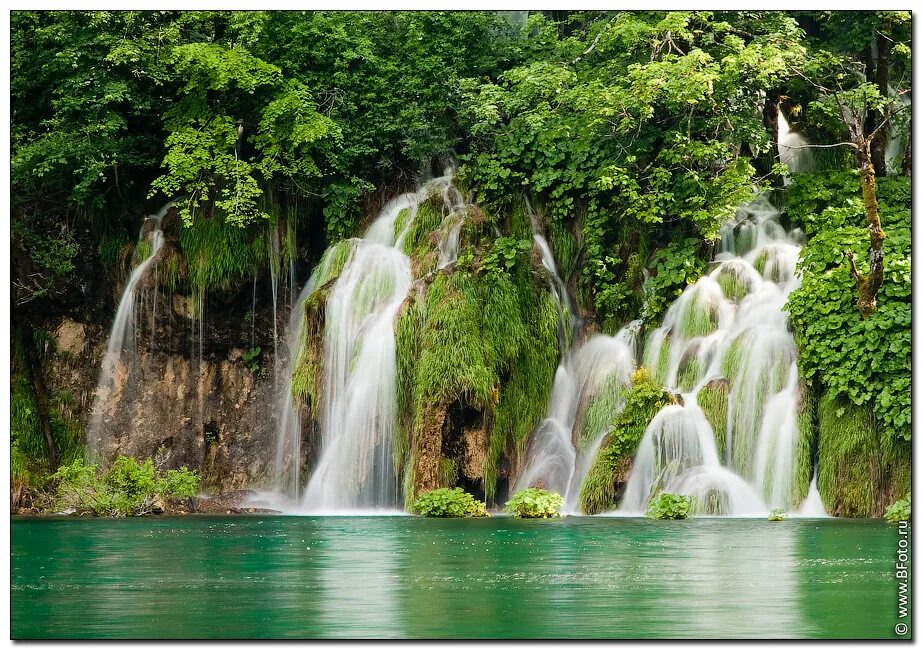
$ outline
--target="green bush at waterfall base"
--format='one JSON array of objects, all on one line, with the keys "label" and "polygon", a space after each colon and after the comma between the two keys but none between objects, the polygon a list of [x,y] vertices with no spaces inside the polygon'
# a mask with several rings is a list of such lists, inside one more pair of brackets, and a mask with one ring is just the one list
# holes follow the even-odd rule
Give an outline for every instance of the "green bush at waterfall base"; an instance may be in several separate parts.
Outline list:
[{"label": "green bush at waterfall base", "polygon": [[907,497],[899,500],[890,505],[885,512],[884,517],[889,523],[897,523],[903,521],[911,521],[911,495],[907,495]]},{"label": "green bush at waterfall base", "polygon": [[786,517],[786,512],[782,509],[772,509],[768,517],[768,521],[783,521]]},{"label": "green bush at waterfall base", "polygon": [[687,518],[692,508],[692,499],[687,496],[668,493],[661,493],[650,501],[646,516],[653,519],[664,520],[679,520]]},{"label": "green bush at waterfall base", "polygon": [[52,478],[56,486],[49,505],[56,512],[72,510],[78,514],[92,514],[100,516],[136,516],[153,513],[163,508],[166,502],[196,496],[200,481],[198,474],[184,467],[179,469],[162,471],[156,468],[152,459],[141,461],[131,457],[119,456],[107,470],[102,470],[96,465],[87,465],[81,458],[59,468]]},{"label": "green bush at waterfall base", "polygon": [[[657,412],[672,401],[671,395],[655,380],[650,372],[642,367],[633,373],[630,386],[624,389],[621,398],[624,404],[622,411],[609,411],[608,418],[604,425],[609,431],[596,458],[583,483],[580,493],[580,509],[588,515],[615,509],[620,491],[627,479],[633,456],[646,428]],[[589,420],[593,406],[599,402],[598,397],[589,403],[585,420]]]},{"label": "green bush at waterfall base", "polygon": [[802,285],[790,295],[787,306],[799,351],[798,364],[805,379],[823,386],[830,393],[858,406],[867,405],[872,409],[877,428],[884,437],[909,441],[911,435],[911,243],[910,236],[911,208],[910,179],[902,177],[879,178],[877,184],[881,223],[885,231],[884,250],[885,270],[884,281],[877,298],[878,308],[869,318],[863,320],[856,307],[857,289],[842,252],[854,251],[856,263],[862,272],[868,272],[868,235],[857,177],[853,171],[830,175],[812,174],[796,175],[788,191],[788,213],[793,222],[803,225],[809,238],[801,253],[799,268],[802,275]]},{"label": "green bush at waterfall base", "polygon": [[477,500],[461,488],[439,488],[420,495],[413,504],[412,511],[426,517],[449,518],[456,518],[469,516],[474,517],[483,517],[488,516],[484,502]]},{"label": "green bush at waterfall base", "polygon": [[539,488],[529,488],[518,491],[506,504],[506,510],[515,518],[551,518],[560,516],[560,511],[564,504],[564,498],[558,493]]}]

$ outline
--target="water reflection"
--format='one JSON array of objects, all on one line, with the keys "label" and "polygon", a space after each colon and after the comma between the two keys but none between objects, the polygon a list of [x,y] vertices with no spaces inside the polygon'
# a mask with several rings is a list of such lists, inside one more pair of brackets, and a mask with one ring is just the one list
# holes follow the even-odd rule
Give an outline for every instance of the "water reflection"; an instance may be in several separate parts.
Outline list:
[{"label": "water reflection", "polygon": [[892,637],[896,589],[891,572],[897,532],[882,522],[801,519],[772,523],[760,520],[704,519],[670,522],[622,518],[571,518],[555,521],[484,520],[444,521],[410,518],[190,517],[182,519],[102,520],[14,520],[12,539],[12,628],[14,637],[300,638],[333,637],[549,638],[574,637]]}]

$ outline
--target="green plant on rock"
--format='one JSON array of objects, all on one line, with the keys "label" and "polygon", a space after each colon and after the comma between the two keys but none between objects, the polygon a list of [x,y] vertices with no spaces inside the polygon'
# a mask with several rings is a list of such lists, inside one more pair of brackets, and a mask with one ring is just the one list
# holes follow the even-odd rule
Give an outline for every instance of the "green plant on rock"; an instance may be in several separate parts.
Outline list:
[{"label": "green plant on rock", "polygon": [[184,467],[179,469],[162,471],[156,467],[152,459],[141,461],[131,457],[119,456],[107,470],[101,472],[97,465],[87,465],[79,458],[59,469],[52,478],[57,482],[51,505],[57,511],[71,510],[80,514],[89,513],[101,516],[136,516],[152,513],[161,508],[166,501],[192,497],[198,492],[200,479],[196,473]]},{"label": "green plant on rock", "polygon": [[[617,505],[620,489],[627,480],[634,453],[649,423],[660,410],[672,401],[670,394],[659,384],[648,370],[642,367],[632,374],[630,386],[624,388],[620,397],[624,404],[623,410],[610,412],[604,425],[611,428],[581,487],[579,504],[582,511],[590,515],[614,509]],[[590,419],[591,403],[585,419]]]},{"label": "green plant on rock", "polygon": [[819,444],[818,465],[818,489],[829,513],[835,516],[860,517],[880,516],[885,508],[877,496],[882,494],[903,494],[909,491],[909,443],[882,437],[875,423],[871,409],[866,405],[858,406],[828,392],[818,401],[817,414]]},{"label": "green plant on rock", "polygon": [[459,488],[439,488],[421,494],[412,505],[412,511],[425,517],[448,518],[457,518],[469,516],[476,517],[482,517],[487,516],[485,503],[477,500],[472,495]]},{"label": "green plant on rock", "polygon": [[243,361],[253,374],[258,374],[260,369],[260,359],[262,352],[261,347],[257,346],[243,351],[242,358]]},{"label": "green plant on rock", "polygon": [[560,516],[560,511],[564,504],[564,498],[558,493],[539,488],[526,488],[518,491],[506,504],[506,509],[515,518],[551,518]]},{"label": "green plant on rock", "polygon": [[696,237],[672,241],[665,247],[657,250],[651,257],[649,264],[653,269],[643,286],[644,304],[642,317],[645,323],[651,324],[657,322],[672,302],[691,284],[698,280],[706,267],[706,263],[701,253],[701,242]]},{"label": "green plant on rock", "polygon": [[786,517],[786,512],[782,509],[772,509],[768,517],[768,521],[783,521]]},{"label": "green plant on rock", "polygon": [[668,493],[663,492],[651,500],[649,504],[646,516],[653,519],[666,520],[679,520],[687,518],[692,508],[692,498],[687,496]]},{"label": "green plant on rock", "polygon": [[911,521],[911,495],[908,495],[904,498],[898,500],[889,506],[884,514],[884,518],[891,523],[897,523],[903,521]]}]

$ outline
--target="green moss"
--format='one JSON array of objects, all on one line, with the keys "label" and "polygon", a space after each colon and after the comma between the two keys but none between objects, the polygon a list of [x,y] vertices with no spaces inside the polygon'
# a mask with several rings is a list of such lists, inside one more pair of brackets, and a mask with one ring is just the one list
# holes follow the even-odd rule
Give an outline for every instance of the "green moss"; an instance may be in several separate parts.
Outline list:
[{"label": "green moss", "polygon": [[[546,291],[541,291],[535,286],[521,280],[517,287],[519,303],[518,315],[524,333],[515,348],[507,348],[499,361],[508,378],[501,388],[495,412],[485,473],[485,490],[489,498],[493,497],[500,453],[505,446],[517,451],[523,450],[528,436],[544,416],[552,386],[558,355],[557,333],[558,315],[556,303]],[[490,323],[493,348],[503,348],[502,320]]]},{"label": "green moss", "polygon": [[547,290],[540,286],[531,270],[523,265],[521,269],[478,274],[462,269],[436,275],[421,299],[414,297],[398,316],[396,328],[397,344],[397,388],[402,430],[397,460],[402,459],[410,448],[409,433],[416,437],[426,432],[425,411],[431,408],[444,408],[456,402],[474,409],[492,422],[488,456],[484,473],[484,489],[489,499],[493,497],[500,456],[524,446],[525,438],[543,416],[557,361],[557,309]]},{"label": "green moss", "polygon": [[302,307],[304,311],[299,344],[299,349],[292,376],[290,389],[293,399],[307,408],[309,414],[316,416],[319,412],[319,406],[323,383],[323,348],[326,304],[332,280],[311,293],[305,300]]},{"label": "green moss", "polygon": [[558,270],[562,278],[569,278],[574,271],[579,252],[579,244],[576,238],[564,223],[559,223],[557,219],[549,219],[548,230],[555,260],[558,266]]},{"label": "green moss", "polygon": [[739,278],[737,274],[729,270],[725,270],[717,275],[716,280],[726,298],[738,302],[744,298],[749,292],[749,288],[747,284]]},{"label": "green moss", "polygon": [[699,359],[695,356],[690,356],[683,361],[680,367],[678,374],[678,387],[684,392],[690,391],[698,384],[698,377],[701,371]]},{"label": "green moss", "polygon": [[319,403],[322,384],[322,361],[325,319],[325,309],[330,290],[342,271],[352,251],[352,241],[343,239],[327,249],[317,266],[313,280],[316,288],[306,297],[301,307],[304,311],[297,356],[294,365],[290,390],[294,400],[307,406],[309,411],[316,414]]},{"label": "green moss", "polygon": [[458,481],[459,475],[459,467],[456,459],[443,457],[440,461],[439,473],[442,486],[453,486]]},{"label": "green moss", "polygon": [[434,250],[435,244],[431,235],[441,224],[443,217],[443,204],[440,195],[436,195],[419,204],[414,216],[410,209],[403,210],[399,216],[395,225],[395,232],[398,236],[405,226],[408,218],[413,215],[413,219],[408,228],[402,244],[404,252],[412,258],[417,259]]},{"label": "green moss", "polygon": [[756,257],[753,263],[753,267],[764,277],[766,264],[768,259],[768,252],[764,250]]},{"label": "green moss", "polygon": [[188,279],[194,291],[228,290],[244,279],[250,277],[267,262],[269,256],[265,228],[246,228],[230,224],[219,218],[208,218],[201,216],[192,225],[181,228],[179,240],[188,265]]},{"label": "green moss", "polygon": [[420,336],[424,320],[423,301],[415,294],[411,294],[400,310],[395,323],[396,363],[396,393],[398,412],[398,435],[394,445],[395,467],[402,467],[408,458],[410,443],[410,436],[413,424],[415,371],[417,362],[420,356]]},{"label": "green moss", "polygon": [[669,363],[670,351],[670,339],[667,335],[663,340],[657,355],[655,357],[655,351],[648,341],[643,354],[643,366],[652,370],[653,375],[658,382],[662,383],[666,383]]},{"label": "green moss", "polygon": [[716,330],[717,324],[717,310],[715,305],[696,295],[691,300],[685,312],[676,324],[677,330],[684,338],[689,339],[700,336],[705,336]]},{"label": "green moss", "polygon": [[429,287],[426,296],[426,319],[420,335],[420,356],[417,363],[415,379],[415,391],[417,406],[423,401],[447,404],[457,400],[463,400],[479,409],[489,406],[496,375],[491,363],[493,351],[481,333],[481,310],[474,278],[467,274],[440,274]]},{"label": "green moss", "polygon": [[[22,340],[18,335],[13,337],[11,380],[10,421],[11,444],[15,446],[18,457],[12,460],[21,465],[21,478],[25,478],[33,488],[42,488],[50,475],[48,447],[43,434],[35,393],[25,366],[26,362]],[[48,417],[51,434],[57,448],[60,463],[68,463],[84,454],[85,428],[73,414],[75,406],[73,396],[63,391],[50,391],[48,402]],[[47,332],[35,330],[32,344],[43,350],[49,345]]]},{"label": "green moss", "polygon": [[608,433],[621,410],[624,398],[624,392],[622,384],[617,376],[610,376],[604,380],[594,395],[589,399],[578,427],[577,438],[579,446],[584,449],[601,435]]},{"label": "green moss", "polygon": [[611,431],[606,438],[581,487],[579,501],[580,509],[587,514],[594,514],[614,509],[631,465],[632,458],[650,421],[661,409],[672,401],[670,395],[652,376],[644,367],[633,373],[631,386],[624,389],[621,398],[624,402],[624,407],[614,420]]},{"label": "green moss", "polygon": [[794,504],[799,504],[806,498],[813,473],[813,451],[815,447],[817,432],[817,402],[814,391],[809,385],[802,381],[799,388],[799,400],[797,418],[799,436],[795,448],[794,483],[792,487],[792,500]]},{"label": "green moss", "polygon": [[711,425],[714,435],[719,458],[724,458],[726,451],[726,441],[728,406],[728,384],[724,381],[716,380],[708,383],[696,394],[697,402]]},{"label": "green moss", "polygon": [[15,372],[11,378],[11,437],[25,457],[32,459],[47,459],[47,448],[42,434],[38,416],[38,409],[31,384],[25,373]]},{"label": "green moss", "polygon": [[870,411],[867,407],[855,405],[826,394],[820,399],[818,404],[819,468],[818,487],[827,511],[836,516],[861,517],[871,516],[875,510],[875,479],[880,469],[876,438],[877,434],[873,425]]},{"label": "green moss", "polygon": [[136,244],[133,256],[133,265],[137,266],[139,265],[149,258],[152,252],[152,245],[146,238],[141,240]]}]

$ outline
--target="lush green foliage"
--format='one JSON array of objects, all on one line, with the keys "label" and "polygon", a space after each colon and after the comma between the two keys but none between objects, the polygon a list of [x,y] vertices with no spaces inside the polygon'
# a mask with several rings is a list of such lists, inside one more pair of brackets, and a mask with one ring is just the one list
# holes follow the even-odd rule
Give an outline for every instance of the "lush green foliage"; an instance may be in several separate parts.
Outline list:
[{"label": "lush green foliage", "polygon": [[896,501],[888,507],[884,515],[885,519],[889,522],[893,523],[897,523],[901,521],[911,521],[911,495],[908,495],[904,498]]},{"label": "lush green foliage", "polygon": [[668,520],[687,519],[692,505],[692,499],[683,495],[677,495],[664,492],[651,499],[646,516],[653,519]]},{"label": "lush green foliage", "polygon": [[167,500],[189,498],[197,493],[199,485],[198,475],[184,467],[177,470],[162,471],[156,468],[152,459],[141,461],[131,457],[119,456],[107,470],[103,471],[96,465],[88,465],[78,458],[70,464],[61,466],[53,477],[56,482],[53,504],[55,511],[73,510],[80,514],[89,513],[101,516],[136,516],[153,512]]},{"label": "lush green foliage", "polygon": [[506,504],[506,509],[513,517],[522,518],[551,518],[560,516],[560,510],[564,504],[563,497],[558,493],[538,488],[528,488],[517,491]]},{"label": "lush green foliage", "polygon": [[412,511],[426,517],[460,517],[471,516],[478,517],[487,516],[485,504],[466,492],[461,488],[439,488],[420,495],[413,504]]},{"label": "lush green foliage", "polygon": [[803,224],[809,238],[801,253],[799,267],[803,280],[801,286],[790,296],[787,307],[800,351],[799,365],[806,379],[822,384],[833,395],[841,395],[857,406],[867,404],[873,409],[877,425],[886,436],[910,440],[911,320],[910,182],[908,178],[887,178],[877,181],[882,224],[887,235],[884,243],[885,280],[878,296],[878,310],[867,319],[862,319],[855,305],[857,291],[842,252],[850,250],[866,260],[867,236],[857,179],[851,171],[830,175],[805,175],[797,177],[789,190],[789,215],[796,222]]},{"label": "lush green foliage", "polygon": [[[35,330],[30,340],[24,340],[21,332],[17,332],[13,339],[10,406],[11,461],[14,476],[18,476],[33,489],[42,489],[53,472],[48,447],[42,429],[42,419],[34,387],[31,382],[27,368],[28,361],[23,345],[34,346],[40,364],[52,345],[46,332]],[[71,396],[64,392],[52,391],[49,400],[48,425],[61,462],[68,462],[83,455],[83,427],[72,418],[64,415],[62,407],[71,400]]]},{"label": "lush green foliage", "polygon": [[[580,225],[582,243],[580,281],[589,300],[604,319],[639,311],[640,292],[637,253],[644,255],[649,234],[669,230],[670,236],[695,235],[711,242],[716,239],[720,225],[751,192],[753,168],[736,147],[746,142],[755,152],[767,148],[768,134],[752,109],[760,92],[777,84],[806,53],[794,20],[777,13],[722,15],[709,12],[622,12],[615,14],[575,14],[563,30],[538,14],[528,19],[535,51],[526,63],[503,72],[496,82],[467,81],[464,85],[465,114],[470,123],[472,151],[462,172],[484,202],[497,207],[525,190],[549,205],[553,234]],[[628,277],[628,284],[618,283],[618,276]]]},{"label": "lush green foliage", "polygon": [[22,300],[59,295],[68,284],[73,261],[84,243],[74,239],[81,222],[89,226],[106,261],[112,264],[137,225],[125,228],[124,214],[141,212],[145,198],[175,199],[184,223],[183,247],[194,287],[223,288],[265,269],[267,246],[258,237],[280,223],[274,215],[277,204],[302,198],[302,210],[290,217],[334,238],[354,233],[372,189],[405,184],[404,177],[418,172],[420,162],[449,154],[462,138],[454,109],[459,78],[491,75],[506,61],[518,61],[514,27],[504,16],[489,12],[362,12],[102,11],[18,12],[11,15],[12,176],[15,238],[26,254],[16,266]]}]

